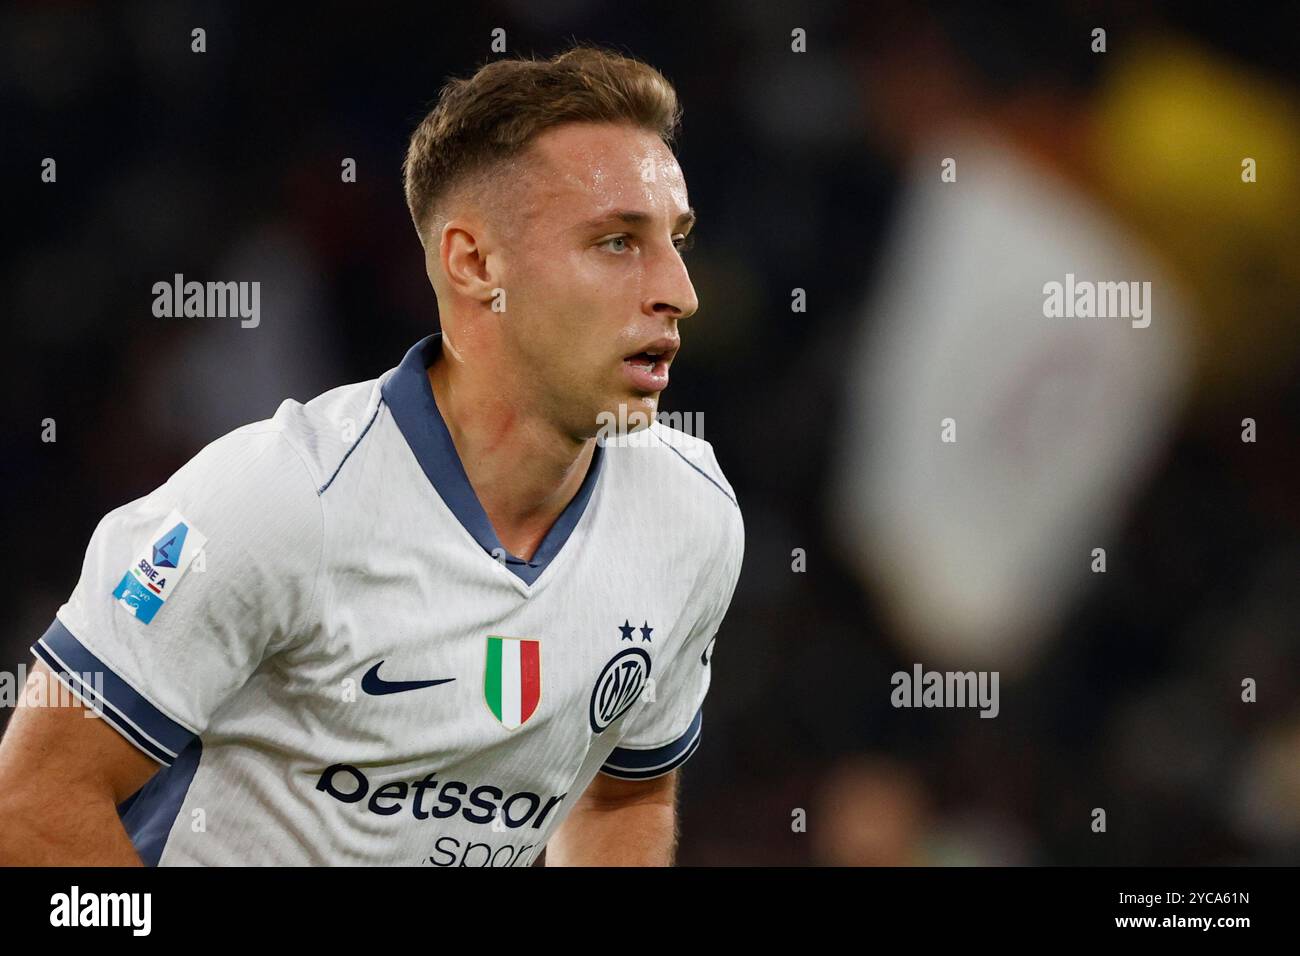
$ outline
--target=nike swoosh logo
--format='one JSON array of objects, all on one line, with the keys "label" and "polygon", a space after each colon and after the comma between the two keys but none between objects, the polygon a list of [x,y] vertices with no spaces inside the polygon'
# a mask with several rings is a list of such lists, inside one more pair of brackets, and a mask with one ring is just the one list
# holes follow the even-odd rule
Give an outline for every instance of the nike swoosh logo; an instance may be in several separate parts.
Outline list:
[{"label": "nike swoosh logo", "polygon": [[715,635],[706,646],[700,657],[700,661],[703,666],[708,666],[710,659],[710,655],[714,647],[716,637]]},{"label": "nike swoosh logo", "polygon": [[386,681],[378,676],[378,671],[385,661],[381,660],[370,669],[364,676],[362,680],[362,689],[367,695],[377,696],[404,692],[442,684],[455,680],[455,678],[411,681]]}]

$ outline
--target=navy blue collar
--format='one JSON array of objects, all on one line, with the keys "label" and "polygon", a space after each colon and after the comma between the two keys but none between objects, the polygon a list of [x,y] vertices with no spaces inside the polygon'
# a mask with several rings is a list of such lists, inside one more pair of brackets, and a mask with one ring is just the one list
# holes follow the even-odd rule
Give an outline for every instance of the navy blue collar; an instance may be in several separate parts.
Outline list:
[{"label": "navy blue collar", "polygon": [[415,344],[382,387],[381,394],[391,411],[394,420],[431,484],[458,520],[490,557],[505,554],[504,565],[530,586],[560,551],[581,517],[594,490],[603,462],[603,447],[598,441],[588,471],[579,490],[547,533],[530,562],[512,555],[502,545],[468,479],[449,432],[436,403],[426,370],[441,355],[441,333],[435,333]]}]

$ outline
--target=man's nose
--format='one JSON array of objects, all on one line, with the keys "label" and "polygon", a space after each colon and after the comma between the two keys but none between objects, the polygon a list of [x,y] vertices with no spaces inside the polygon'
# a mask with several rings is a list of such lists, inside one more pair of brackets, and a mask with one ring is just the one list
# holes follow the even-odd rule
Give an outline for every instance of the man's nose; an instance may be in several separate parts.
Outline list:
[{"label": "man's nose", "polygon": [[646,300],[644,307],[648,315],[666,315],[678,319],[689,317],[698,310],[698,300],[686,266],[679,253],[675,250],[662,256],[656,267],[653,284],[646,290],[651,294]]}]

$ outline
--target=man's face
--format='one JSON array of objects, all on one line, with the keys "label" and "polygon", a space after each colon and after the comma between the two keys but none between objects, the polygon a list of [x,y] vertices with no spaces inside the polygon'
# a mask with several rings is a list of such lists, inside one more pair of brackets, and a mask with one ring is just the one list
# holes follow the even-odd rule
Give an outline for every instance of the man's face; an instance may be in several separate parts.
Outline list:
[{"label": "man's face", "polygon": [[654,417],[679,342],[678,321],[696,312],[698,302],[679,249],[694,223],[682,172],[671,152],[655,134],[623,124],[571,123],[547,131],[536,138],[522,160],[527,171],[512,187],[514,202],[501,252],[505,310],[500,327],[513,372],[543,407],[538,409],[576,438],[596,434],[602,412],[642,425]]}]

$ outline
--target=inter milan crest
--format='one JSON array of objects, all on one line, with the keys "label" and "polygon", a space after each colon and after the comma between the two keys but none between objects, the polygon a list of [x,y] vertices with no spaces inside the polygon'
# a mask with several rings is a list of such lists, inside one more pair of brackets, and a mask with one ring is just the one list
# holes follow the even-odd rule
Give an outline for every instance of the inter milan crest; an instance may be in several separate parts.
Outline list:
[{"label": "inter milan crest", "polygon": [[541,691],[540,640],[490,636],[487,639],[487,649],[484,688],[486,701],[490,710],[506,729],[513,730],[525,723],[538,709]]},{"label": "inter milan crest", "polygon": [[[650,654],[640,646],[625,648],[618,653],[605,665],[596,681],[591,697],[589,718],[593,733],[600,734],[627,711],[638,699],[650,677],[652,662]],[[626,623],[619,629],[623,634],[623,639],[629,639],[633,629],[642,631],[642,641],[648,643],[653,629],[647,625],[642,628],[632,628]]]}]

